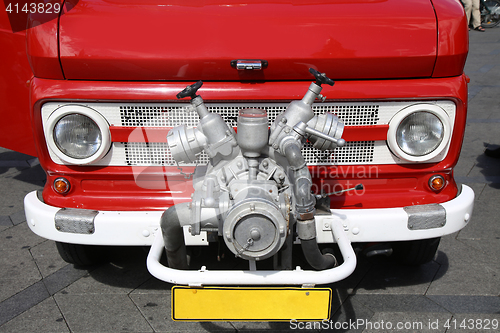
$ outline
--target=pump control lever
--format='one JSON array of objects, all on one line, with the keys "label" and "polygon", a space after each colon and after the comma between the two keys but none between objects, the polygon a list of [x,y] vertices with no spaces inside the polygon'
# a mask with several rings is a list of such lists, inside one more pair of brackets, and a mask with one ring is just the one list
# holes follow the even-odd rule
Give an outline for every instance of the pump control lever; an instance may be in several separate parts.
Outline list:
[{"label": "pump control lever", "polygon": [[344,139],[340,138],[335,138],[327,134],[308,126],[304,122],[300,121],[297,125],[294,126],[294,130],[301,135],[304,136],[307,134],[311,136],[315,136],[328,141],[332,142],[338,146],[338,147],[342,147],[344,146],[346,142]]},{"label": "pump control lever", "polygon": [[204,83],[200,80],[193,84],[189,86],[188,86],[176,95],[177,99],[181,99],[187,97],[191,97],[191,99],[193,99],[197,96],[196,94],[198,90],[199,89],[200,89],[203,84]]},{"label": "pump control lever", "polygon": [[324,198],[329,196],[338,194],[343,193],[348,191],[357,190],[364,190],[364,185],[360,183],[359,185],[358,183],[355,187],[342,190],[328,193],[325,193],[320,195],[316,195],[316,198],[319,199]]},{"label": "pump control lever", "polygon": [[309,68],[309,72],[316,78],[316,83],[319,87],[320,86],[323,84],[327,84],[331,86],[333,86],[335,83],[332,79],[328,78],[325,73],[321,73],[318,71],[312,68]]}]

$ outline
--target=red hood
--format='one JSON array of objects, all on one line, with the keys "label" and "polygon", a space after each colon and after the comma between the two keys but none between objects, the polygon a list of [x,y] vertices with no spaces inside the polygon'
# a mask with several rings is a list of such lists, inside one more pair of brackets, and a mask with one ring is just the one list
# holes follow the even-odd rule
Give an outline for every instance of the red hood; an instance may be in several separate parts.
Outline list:
[{"label": "red hood", "polygon": [[[436,60],[437,46],[436,16],[430,1],[416,0],[255,0],[245,4],[235,0],[218,1],[210,0],[173,1],[137,0],[79,0],[77,5],[60,17],[60,54],[63,71],[66,79],[127,80],[290,80],[311,79],[308,68],[314,67],[335,79],[356,79],[418,77],[430,77]],[[231,59],[262,59],[268,62],[268,67],[261,71],[238,71],[230,66]]]}]

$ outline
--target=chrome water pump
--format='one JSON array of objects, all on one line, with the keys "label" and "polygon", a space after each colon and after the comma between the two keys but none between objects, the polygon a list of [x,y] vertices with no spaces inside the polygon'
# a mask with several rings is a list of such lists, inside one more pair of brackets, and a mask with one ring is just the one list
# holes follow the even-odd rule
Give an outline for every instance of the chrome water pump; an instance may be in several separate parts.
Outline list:
[{"label": "chrome water pump", "polygon": [[333,267],[336,261],[332,254],[321,254],[316,241],[315,210],[316,198],[311,192],[312,179],[301,151],[307,140],[317,149],[330,151],[346,143],[341,137],[345,125],[334,115],[329,113],[315,115],[312,109],[313,101],[324,98],[320,95],[322,84],[334,85],[333,81],[318,71],[309,69],[316,79],[301,100],[292,101],[283,113],[278,115],[270,127],[266,110],[252,108],[240,110],[237,121],[237,131],[227,124],[219,114],[210,112],[197,92],[203,84],[200,80],[177,94],[177,98],[191,97],[191,108],[197,111],[200,119],[196,128],[189,128],[185,125],[176,126],[168,133],[167,142],[173,158],[177,163],[193,163],[203,150],[209,157],[209,165],[196,167],[193,182],[194,191],[191,202],[177,204],[166,210],[162,217],[161,225],[169,266],[178,269],[188,269],[188,258],[184,241],[183,227],[188,226],[192,235],[199,235],[202,230],[218,235],[215,240],[223,239],[228,249],[236,256],[250,261],[250,268],[256,269],[255,262],[274,257],[274,269],[292,269],[292,246],[296,235],[300,241],[306,259],[313,268],[321,270]]}]

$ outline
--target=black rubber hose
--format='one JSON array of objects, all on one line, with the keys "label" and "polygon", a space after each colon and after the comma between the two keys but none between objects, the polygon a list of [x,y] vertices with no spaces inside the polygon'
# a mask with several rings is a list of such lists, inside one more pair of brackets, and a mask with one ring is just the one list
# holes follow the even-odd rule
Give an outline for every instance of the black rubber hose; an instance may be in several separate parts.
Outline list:
[{"label": "black rubber hose", "polygon": [[[314,196],[311,193],[311,178],[299,146],[294,144],[287,144],[284,149],[284,154],[290,165],[294,170],[294,175],[296,182],[294,189],[296,200],[296,208],[299,213],[313,212],[316,201]],[[322,270],[332,268],[336,264],[336,260],[334,256],[330,254],[323,254],[320,252],[315,236],[314,238],[305,240],[301,239],[302,249],[307,262],[316,270]]]},{"label": "black rubber hose", "polygon": [[299,213],[313,212],[316,201],[314,196],[311,193],[311,189],[312,183],[310,174],[299,146],[295,144],[287,144],[284,149],[284,154],[293,171],[295,181],[294,192],[296,200],[296,208]]},{"label": "black rubber hose", "polygon": [[306,240],[301,240],[301,246],[305,257],[307,261],[314,269],[319,270],[323,270],[331,268],[336,265],[336,261],[335,257],[331,254],[322,254],[319,249],[317,243],[316,238]]},{"label": "black rubber hose", "polygon": [[304,167],[305,167],[305,160],[302,154],[300,147],[296,144],[292,143],[288,143],[284,148],[284,154],[287,159],[289,164],[295,169],[300,169]]},{"label": "black rubber hose", "polygon": [[191,203],[181,203],[170,207],[163,214],[160,221],[169,267],[176,269],[188,269],[188,264],[186,248],[184,241],[184,235],[182,226],[189,223],[190,212],[189,205]]}]

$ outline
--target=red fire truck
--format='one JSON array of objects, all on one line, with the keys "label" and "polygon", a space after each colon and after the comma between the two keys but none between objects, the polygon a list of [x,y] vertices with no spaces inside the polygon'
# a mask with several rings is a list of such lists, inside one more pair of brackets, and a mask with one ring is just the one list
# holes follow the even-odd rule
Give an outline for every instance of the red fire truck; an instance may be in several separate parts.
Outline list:
[{"label": "red fire truck", "polygon": [[[356,265],[355,247],[370,255],[386,254],[405,264],[420,265],[433,259],[441,237],[466,227],[472,212],[474,193],[469,187],[456,183],[452,175],[462,146],[467,110],[467,77],[462,73],[468,52],[468,30],[463,8],[457,0],[296,0],[252,1],[69,0],[40,2],[33,8],[29,2],[9,3],[0,15],[1,72],[0,97],[2,103],[1,146],[38,157],[48,177],[43,191],[29,193],[24,200],[27,223],[34,233],[55,241],[63,259],[77,265],[89,265],[102,258],[102,246],[151,246],[147,267],[156,278],[178,285],[173,292],[174,319],[321,319],[329,317],[330,289],[318,288],[350,276]],[[190,261],[192,250],[214,246],[239,263],[233,268],[214,269],[208,261],[197,267]],[[228,306],[228,301],[248,308]]]}]

